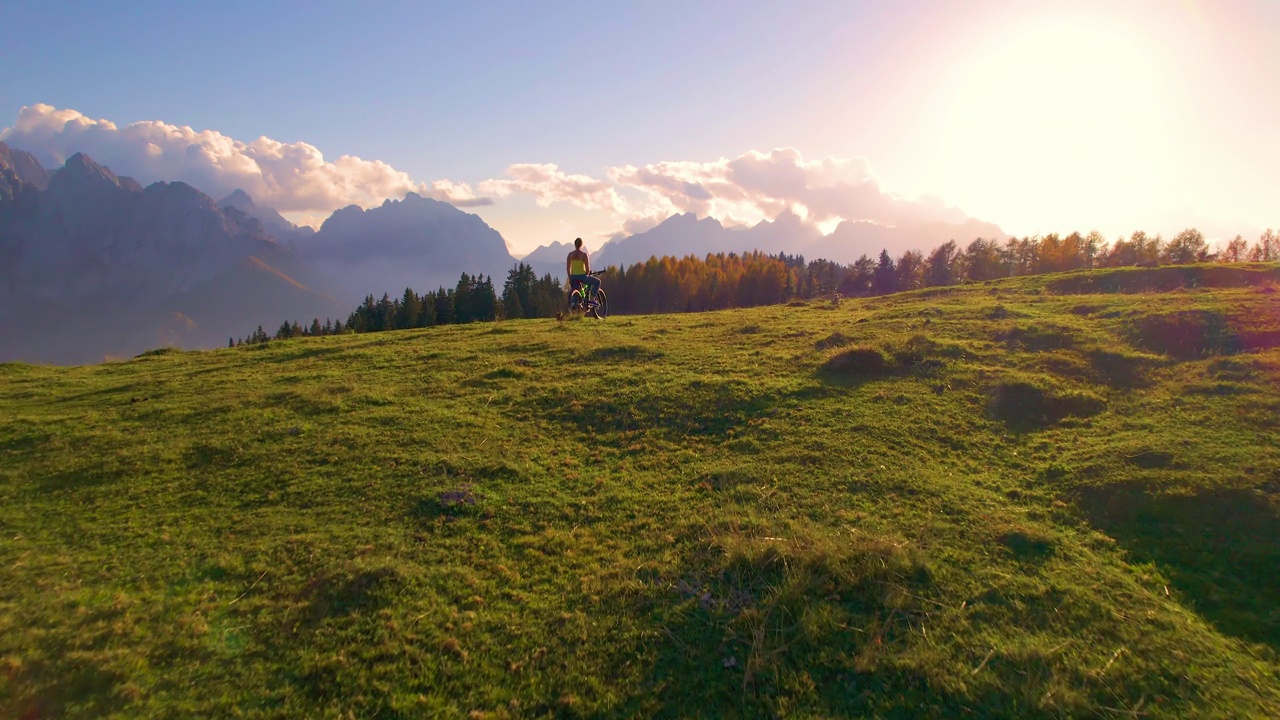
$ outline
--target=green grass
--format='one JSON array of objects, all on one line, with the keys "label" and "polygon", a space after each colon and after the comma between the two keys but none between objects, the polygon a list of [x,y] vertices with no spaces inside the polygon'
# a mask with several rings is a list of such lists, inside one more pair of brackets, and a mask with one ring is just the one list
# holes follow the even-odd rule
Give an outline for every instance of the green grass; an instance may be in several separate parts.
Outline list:
[{"label": "green grass", "polygon": [[0,717],[1146,717],[1231,718],[1280,716],[1280,301],[1273,269],[1258,267],[1211,282],[1174,283],[1148,270],[1019,279],[831,304],[800,304],[708,314],[511,322],[291,341],[207,352],[156,351],[126,362],[73,369],[0,364]]}]

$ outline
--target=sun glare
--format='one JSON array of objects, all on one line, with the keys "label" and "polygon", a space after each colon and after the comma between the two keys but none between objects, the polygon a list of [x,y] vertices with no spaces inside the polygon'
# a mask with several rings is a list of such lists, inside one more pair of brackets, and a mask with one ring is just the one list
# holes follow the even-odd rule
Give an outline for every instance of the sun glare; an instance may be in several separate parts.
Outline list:
[{"label": "sun glare", "polygon": [[953,71],[938,150],[938,172],[952,175],[947,185],[957,187],[957,199],[972,215],[1004,218],[1013,233],[1080,230],[1126,217],[1127,207],[1159,205],[1171,178],[1167,81],[1155,53],[1142,36],[1101,19],[1044,19],[1012,30]]}]

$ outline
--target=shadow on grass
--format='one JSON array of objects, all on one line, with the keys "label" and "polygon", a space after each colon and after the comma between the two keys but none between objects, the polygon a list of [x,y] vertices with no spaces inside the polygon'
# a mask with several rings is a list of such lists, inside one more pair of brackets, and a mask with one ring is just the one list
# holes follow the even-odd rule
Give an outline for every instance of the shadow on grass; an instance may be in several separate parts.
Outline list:
[{"label": "shadow on grass", "polygon": [[38,478],[38,486],[41,493],[73,492],[80,489],[106,485],[121,481],[130,475],[127,471],[118,467],[113,467],[93,466],[95,467],[79,467],[64,471],[53,472]]},{"label": "shadow on grass", "polygon": [[1097,395],[1079,390],[1058,390],[1045,388],[1033,383],[1021,380],[1008,380],[995,384],[990,393],[988,411],[992,418],[1001,421],[1010,429],[1016,432],[1031,432],[1048,427],[1069,417],[1089,417],[1105,410],[1107,401]]},{"label": "shadow on grass", "polygon": [[1094,349],[1085,353],[1089,363],[1101,382],[1112,388],[1121,389],[1128,389],[1146,387],[1151,384],[1150,371],[1156,365],[1148,357],[1103,349]]},{"label": "shadow on grass", "polygon": [[1193,309],[1150,314],[1137,319],[1134,324],[1134,341],[1153,351],[1181,359],[1192,359],[1206,355],[1238,353],[1245,349],[1245,343],[1222,311]]},{"label": "shadow on grass", "polygon": [[336,621],[359,615],[369,616],[394,602],[394,598],[404,590],[407,579],[394,567],[361,567],[346,562],[339,567],[317,574],[302,588],[299,599],[305,601],[305,609],[297,618],[296,625],[310,630],[328,621]]},{"label": "shadow on grass", "polygon": [[635,610],[661,621],[662,632],[643,694],[633,696],[613,712],[618,716],[673,717],[713,716],[736,717],[828,716],[832,717],[939,718],[963,717],[1016,718],[1056,717],[1035,701],[1042,693],[1020,692],[1018,678],[1027,676],[1026,669],[1009,662],[974,660],[987,670],[963,692],[948,691],[926,668],[905,660],[938,603],[928,599],[935,593],[928,564],[921,552],[884,537],[861,536],[826,539],[819,535],[786,538],[750,536],[732,530],[712,539],[712,551],[687,563],[677,577],[665,578],[665,595]]},{"label": "shadow on grass", "polygon": [[581,356],[581,361],[592,363],[645,362],[656,360],[663,357],[663,352],[642,346],[628,344],[615,346],[597,348],[586,352]]},{"label": "shadow on grass", "polygon": [[6,673],[7,692],[0,692],[0,716],[12,718],[105,717],[117,713],[127,704],[127,700],[118,690],[127,678],[116,672],[105,669],[88,659],[77,659],[58,663],[56,667],[47,666],[43,663],[33,663],[18,673]]},{"label": "shadow on grass", "polygon": [[261,362],[266,362],[272,364],[288,364],[300,360],[325,357],[329,355],[342,354],[349,349],[345,346],[312,347],[301,349],[297,352],[276,354],[256,359]]},{"label": "shadow on grass", "polygon": [[[828,385],[842,387],[856,387],[873,380],[896,375],[909,375],[917,377],[935,377],[945,366],[938,344],[921,335],[916,335],[902,342],[888,344],[883,346],[857,345],[839,351],[826,360],[816,373],[818,379]],[[815,349],[822,350],[832,347],[842,347],[848,344],[847,339],[837,333],[815,344]]]},{"label": "shadow on grass", "polygon": [[1274,491],[1247,489],[1224,489],[1182,494],[1159,493],[1137,482],[1082,491],[1077,501],[1093,523],[1121,543],[1137,561],[1154,563],[1169,576],[1171,584],[1194,610],[1225,633],[1280,650],[1280,512],[1280,499]]},{"label": "shadow on grass", "polygon": [[1265,283],[1280,281],[1280,271],[1272,265],[1231,265],[1202,264],[1169,266],[1150,268],[1120,268],[1070,273],[1046,283],[1047,290],[1056,294],[1127,293],[1164,292],[1185,288],[1211,287],[1216,288],[1257,286]]},{"label": "shadow on grass", "polygon": [[774,416],[779,410],[779,396],[762,392],[756,387],[743,381],[731,380],[695,380],[685,385],[665,388],[637,388],[628,393],[584,400],[566,395],[547,395],[534,398],[527,408],[538,417],[576,426],[581,432],[593,435],[609,435],[615,433],[643,433],[678,438],[690,437],[725,438],[748,426],[753,419]]}]

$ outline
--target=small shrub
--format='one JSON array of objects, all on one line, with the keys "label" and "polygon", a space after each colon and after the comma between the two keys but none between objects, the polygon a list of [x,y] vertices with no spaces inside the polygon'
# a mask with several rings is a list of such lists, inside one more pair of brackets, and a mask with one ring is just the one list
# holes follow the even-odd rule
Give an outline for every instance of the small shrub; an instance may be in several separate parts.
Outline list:
[{"label": "small shrub", "polygon": [[1025,327],[1015,327],[997,336],[1011,349],[1021,348],[1031,352],[1039,352],[1051,350],[1071,349],[1075,343],[1074,339],[1068,331],[1062,328],[1053,326],[1032,325]]},{"label": "small shrub", "polygon": [[886,353],[878,348],[866,346],[857,346],[841,352],[834,356],[823,365],[823,371],[835,375],[847,377],[867,377],[883,375],[891,372],[894,368],[894,362]]},{"label": "small shrub", "polygon": [[1072,390],[1051,399],[1051,415],[1056,421],[1069,416],[1080,417],[1090,417],[1103,411],[1106,407],[1106,400],[1092,393],[1078,390]]},{"label": "small shrub", "polygon": [[993,388],[989,408],[992,416],[1014,429],[1028,430],[1040,428],[1060,421],[1070,416],[1089,417],[1102,411],[1106,406],[1105,400],[1091,393],[1073,390],[1058,394],[1027,381],[1015,380],[1000,383]]},{"label": "small shrub", "polygon": [[1098,349],[1086,353],[1093,371],[1108,385],[1117,388],[1134,388],[1148,385],[1150,381],[1146,371],[1148,361],[1145,357]]},{"label": "small shrub", "polygon": [[1238,334],[1230,327],[1224,314],[1218,311],[1200,310],[1184,310],[1167,313],[1147,315],[1137,321],[1135,328],[1137,342],[1154,351],[1178,358],[1191,358],[1211,354],[1235,353],[1243,350],[1243,344]]},{"label": "small shrub", "polygon": [[1124,456],[1125,461],[1140,468],[1149,469],[1160,469],[1172,467],[1174,460],[1174,455],[1168,452],[1146,449],[1131,455]]},{"label": "small shrub", "polygon": [[515,379],[525,377],[526,373],[516,368],[508,367],[502,367],[486,373],[484,377],[488,379]]},{"label": "small shrub", "polygon": [[917,334],[895,347],[891,351],[895,364],[901,367],[915,366],[925,362],[928,356],[935,353],[938,345],[926,336]]},{"label": "small shrub", "polygon": [[587,353],[583,359],[590,362],[645,361],[656,360],[664,355],[659,351],[637,345],[621,345],[619,346],[598,348]]},{"label": "small shrub", "polygon": [[171,347],[163,347],[145,351],[134,357],[136,358],[141,358],[161,356],[176,354],[182,352],[179,348]]},{"label": "small shrub", "polygon": [[715,491],[730,489],[739,486],[759,483],[761,479],[749,472],[738,469],[731,469],[727,470],[714,470],[701,477],[698,485]]},{"label": "small shrub", "polygon": [[1006,530],[997,537],[997,541],[1011,552],[1014,557],[1023,562],[1044,560],[1053,555],[1055,551],[1055,542],[1052,536],[1042,531],[1026,527],[1018,527]]},{"label": "small shrub", "polygon": [[822,351],[846,345],[852,342],[852,339],[838,332],[835,332],[826,338],[815,343],[815,350]]}]

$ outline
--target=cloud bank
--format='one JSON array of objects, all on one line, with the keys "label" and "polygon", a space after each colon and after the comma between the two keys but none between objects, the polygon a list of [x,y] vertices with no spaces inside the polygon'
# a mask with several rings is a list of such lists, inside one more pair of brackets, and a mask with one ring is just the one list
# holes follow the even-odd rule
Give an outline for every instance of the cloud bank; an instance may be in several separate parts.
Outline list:
[{"label": "cloud bank", "polygon": [[417,182],[385,162],[344,155],[330,161],[314,146],[303,142],[285,143],[265,137],[246,143],[211,130],[199,131],[158,121],[140,121],[120,127],[105,119],[94,120],[75,110],[40,104],[21,108],[16,124],[0,132],[0,140],[36,155],[45,166],[55,168],[76,152],[83,152],[122,175],[130,176],[144,183],[159,181],[183,181],[219,199],[239,187],[259,202],[283,212],[324,213],[352,204],[369,206],[413,192],[464,207],[491,204],[493,200],[477,196],[468,185],[441,180],[430,183]]},{"label": "cloud bank", "polygon": [[864,158],[827,158],[808,162],[793,148],[780,148],[767,153],[751,151],[732,159],[724,158],[710,162],[670,161],[637,167],[630,165],[607,168],[604,179],[568,174],[553,164],[517,164],[507,168],[507,179],[487,180],[478,184],[481,192],[503,197],[516,193],[528,193],[543,208],[559,201],[590,210],[607,210],[613,213],[623,230],[629,233],[642,231],[671,215],[690,212],[700,217],[714,217],[726,225],[750,226],[789,211],[813,224],[830,226],[843,220],[865,220],[888,226],[934,222],[961,223],[968,219],[965,213],[935,197],[908,198],[884,189]]},{"label": "cloud bank", "polygon": [[865,220],[888,226],[934,222],[961,223],[968,219],[964,213],[934,197],[908,198],[884,189],[864,158],[805,159],[797,149],[783,148],[709,161],[670,161],[638,166],[628,165],[606,168],[602,177],[568,173],[553,163],[508,165],[504,177],[485,180],[473,187],[445,179],[422,183],[385,162],[344,155],[328,161],[316,147],[304,142],[284,143],[264,136],[247,143],[211,130],[199,131],[158,121],[135,122],[122,127],[103,119],[94,120],[77,111],[40,104],[22,108],[14,125],[0,132],[0,140],[33,153],[48,167],[58,167],[74,152],[84,152],[121,174],[146,182],[182,180],[218,198],[240,187],[262,204],[318,224],[332,210],[353,204],[369,207],[411,191],[465,208],[493,204],[493,199],[528,194],[541,208],[563,203],[607,214],[617,231],[634,235],[680,212],[715,218],[727,226],[750,226],[788,211],[828,231],[842,220]]},{"label": "cloud bank", "polygon": [[666,162],[639,167],[627,166],[608,169],[609,176],[615,184],[640,191],[662,210],[708,215],[732,224],[750,225],[790,211],[815,224],[844,220],[864,220],[890,226],[937,221],[960,223],[968,216],[936,198],[910,199],[886,190],[872,172],[865,158],[827,158],[807,162],[795,148],[780,148],[767,153],[750,151],[733,159],[723,158],[710,162]]}]

